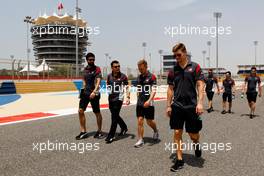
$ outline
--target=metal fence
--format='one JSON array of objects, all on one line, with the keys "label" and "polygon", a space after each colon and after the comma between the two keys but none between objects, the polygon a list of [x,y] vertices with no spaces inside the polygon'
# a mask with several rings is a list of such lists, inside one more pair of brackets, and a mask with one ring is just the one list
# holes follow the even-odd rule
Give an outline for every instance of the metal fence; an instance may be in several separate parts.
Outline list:
[{"label": "metal fence", "polygon": [[[82,79],[82,73],[85,66],[86,65],[79,65],[80,70],[79,71],[79,77],[75,77],[76,71],[76,65],[74,64],[60,63],[48,63],[42,67],[41,63],[32,60],[28,61],[21,59],[0,59],[0,80],[16,80],[20,81],[27,80],[47,80],[60,79],[67,80],[78,79]],[[138,69],[127,67],[122,67],[120,71],[127,75],[130,80],[137,79],[135,78],[139,75]],[[103,78],[106,79],[107,75],[112,72],[110,67],[107,67],[103,66],[105,67],[100,67],[102,72]],[[38,71],[35,71],[36,68],[38,68]]]}]

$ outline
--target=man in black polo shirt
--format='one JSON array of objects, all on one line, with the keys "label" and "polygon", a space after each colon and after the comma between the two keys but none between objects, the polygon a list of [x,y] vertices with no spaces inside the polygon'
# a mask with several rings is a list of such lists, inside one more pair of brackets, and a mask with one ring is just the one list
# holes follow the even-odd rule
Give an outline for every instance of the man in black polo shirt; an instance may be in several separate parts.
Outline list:
[{"label": "man in black polo shirt", "polygon": [[[174,143],[176,146],[176,157],[175,163],[170,170],[174,172],[183,167],[184,163],[182,156],[182,147],[181,149],[183,128],[184,124],[186,131],[189,135],[194,144],[195,152],[195,157],[201,157],[201,148],[199,142],[199,132],[202,128],[202,122],[199,116],[203,113],[203,101],[204,79],[201,68],[197,63],[189,61],[187,57],[187,51],[184,44],[180,43],[175,45],[172,50],[177,61],[176,65],[169,71],[168,78],[167,105],[167,114],[170,118],[170,126],[174,131]],[[198,97],[196,96],[198,91]]]},{"label": "man in black polo shirt", "polygon": [[[223,99],[223,111],[221,112],[222,114],[231,113],[232,103],[232,99],[235,93],[235,83],[233,79],[231,77],[231,72],[229,71],[227,72],[226,73],[226,77],[223,81],[223,84],[222,89],[224,89],[223,96],[222,95]],[[226,111],[226,106],[228,100],[229,105],[229,109],[230,110]]]},{"label": "man in black polo shirt", "polygon": [[215,84],[217,88],[217,92],[219,95],[220,91],[217,78],[213,75],[213,71],[214,70],[210,69],[208,71],[208,77],[205,78],[206,87],[205,90],[207,95],[208,101],[208,106],[209,108],[207,109],[208,113],[212,112],[213,110],[212,102],[214,94],[215,88]]},{"label": "man in black polo shirt", "polygon": [[130,93],[128,89],[128,79],[126,75],[120,72],[120,65],[118,61],[114,59],[111,64],[112,71],[113,72],[108,75],[107,80],[107,86],[109,94],[108,100],[109,102],[109,107],[111,114],[111,120],[112,120],[110,129],[108,135],[106,139],[106,143],[112,143],[114,139],[116,131],[117,125],[119,125],[121,129],[121,131],[118,136],[122,136],[126,134],[128,130],[126,124],[120,116],[120,111],[123,104],[123,102],[125,94],[126,94],[126,104],[128,105],[130,102]]},{"label": "man in black polo shirt", "polygon": [[[251,72],[249,76],[245,78],[244,91],[242,92],[246,92],[248,101],[248,104],[250,108],[250,118],[253,118],[256,106],[256,101],[258,93],[259,91],[259,97],[263,96],[262,95],[261,82],[260,77],[256,75],[256,67],[252,67],[251,70]],[[258,88],[257,86],[258,83]]]},{"label": "man in black polo shirt", "polygon": [[100,94],[99,90],[100,82],[102,78],[100,67],[96,66],[94,63],[95,59],[95,55],[92,53],[88,53],[86,56],[86,60],[88,64],[86,68],[85,66],[83,78],[83,88],[81,91],[80,96],[79,109],[78,113],[79,113],[80,128],[81,132],[77,137],[76,135],[76,140],[78,140],[83,139],[88,137],[88,134],[86,130],[86,120],[84,112],[85,112],[87,107],[89,103],[91,103],[93,111],[96,116],[98,129],[95,135],[94,134],[94,138],[102,138],[103,136],[101,129],[102,129],[102,116],[100,112],[99,99],[100,101]]},{"label": "man in black polo shirt", "polygon": [[153,136],[154,141],[157,141],[159,137],[158,129],[154,120],[155,109],[154,108],[154,100],[153,100],[156,93],[156,76],[148,71],[147,68],[147,64],[146,60],[143,59],[138,62],[138,69],[141,74],[138,76],[137,81],[137,96],[138,96],[136,108],[136,113],[138,121],[138,140],[136,144],[134,145],[136,148],[140,147],[144,145],[143,134],[144,136],[144,118],[146,119],[147,123],[153,130],[154,131]]}]

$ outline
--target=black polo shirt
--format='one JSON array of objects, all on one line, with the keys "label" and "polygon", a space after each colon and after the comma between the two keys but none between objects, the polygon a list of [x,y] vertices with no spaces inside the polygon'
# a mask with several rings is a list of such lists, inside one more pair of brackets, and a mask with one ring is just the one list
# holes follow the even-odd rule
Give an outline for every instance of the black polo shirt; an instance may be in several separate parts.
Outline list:
[{"label": "black polo shirt", "polygon": [[197,98],[196,83],[199,79],[200,80],[204,81],[204,76],[200,67],[200,65],[194,62],[188,61],[188,62],[187,66],[183,69],[182,69],[177,62],[174,68],[170,70],[168,74],[167,83],[174,86],[174,90],[173,105],[184,109],[195,108],[197,104]]},{"label": "black polo shirt", "polygon": [[223,82],[224,92],[230,94],[232,94],[232,86],[236,85],[235,84],[234,80],[230,78],[231,79],[224,79]]},{"label": "black polo shirt", "polygon": [[218,83],[217,78],[213,76],[208,76],[206,79],[205,77],[206,89],[205,88],[206,92],[214,92],[214,85]]},{"label": "black polo shirt", "polygon": [[245,82],[247,83],[247,93],[256,93],[257,91],[257,83],[260,84],[261,84],[261,81],[259,76],[249,76],[245,78]]},{"label": "black polo shirt", "polygon": [[[156,76],[148,71],[145,75],[142,74],[137,77],[137,87],[138,93],[137,106],[144,106],[144,103],[149,99],[152,92],[152,87],[157,84],[156,77]],[[150,106],[153,106],[153,99],[150,103]]]},{"label": "black polo shirt", "polygon": [[85,67],[83,74],[83,80],[84,80],[86,85],[85,87],[85,91],[89,96],[92,91],[93,91],[95,87],[97,77],[98,78],[102,78],[101,70],[100,67],[93,65],[95,66],[89,66],[89,65]]},{"label": "black polo shirt", "polygon": [[124,89],[127,84],[128,86],[128,79],[126,75],[120,72],[119,73],[117,76],[115,76],[111,73],[108,75],[107,80],[107,86],[109,95],[108,99],[110,102],[119,101],[123,101],[124,99]]}]

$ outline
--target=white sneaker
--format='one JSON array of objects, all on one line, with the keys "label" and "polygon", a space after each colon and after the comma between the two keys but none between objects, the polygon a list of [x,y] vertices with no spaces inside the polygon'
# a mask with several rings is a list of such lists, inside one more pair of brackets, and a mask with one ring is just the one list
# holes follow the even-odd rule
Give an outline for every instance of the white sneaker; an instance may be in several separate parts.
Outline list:
[{"label": "white sneaker", "polygon": [[159,135],[158,130],[157,131],[153,133],[153,140],[156,141],[159,139]]},{"label": "white sneaker", "polygon": [[144,144],[144,140],[143,139],[139,139],[135,145],[133,146],[137,148],[138,148],[143,146]]}]

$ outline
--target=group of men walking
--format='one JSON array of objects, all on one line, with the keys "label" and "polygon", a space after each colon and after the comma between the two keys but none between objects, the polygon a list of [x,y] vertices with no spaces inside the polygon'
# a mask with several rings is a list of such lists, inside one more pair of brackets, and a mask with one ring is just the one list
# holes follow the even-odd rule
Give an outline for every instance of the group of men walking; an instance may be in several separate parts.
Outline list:
[{"label": "group of men walking", "polygon": [[[80,93],[79,112],[80,130],[81,130],[80,134],[76,136],[76,140],[87,138],[89,134],[87,133],[86,126],[85,114],[84,113],[86,109],[88,104],[91,103],[92,108],[95,115],[97,119],[97,125],[98,129],[93,138],[102,138],[105,136],[102,132],[102,116],[100,112],[100,102],[99,104],[100,96],[100,83],[102,76],[100,68],[94,64],[95,60],[95,56],[93,53],[89,53],[85,56],[88,64],[84,70],[83,83],[83,88]],[[119,125],[121,129],[118,136],[122,136],[126,134],[128,130],[128,128],[125,122],[120,115],[120,113],[124,100],[126,105],[130,105],[130,97],[129,84],[128,79],[126,75],[120,71],[120,65],[119,61],[115,60],[111,62],[111,67],[112,71],[107,77],[107,87],[109,107],[111,114],[111,126],[108,134],[105,140],[108,144],[114,142],[117,126]],[[154,98],[156,93],[155,90],[154,85],[156,85],[156,76],[148,71],[147,62],[143,59],[138,62],[138,67],[140,74],[137,79],[137,85],[141,91],[137,95],[136,115],[138,119],[138,140],[135,145],[135,147],[140,147],[144,145],[143,134],[144,136],[144,119],[146,119],[147,123],[154,131],[153,135],[153,139],[157,141],[159,137],[157,126],[154,120]]]},{"label": "group of men walking", "polygon": [[[223,92],[222,98],[223,100],[223,109],[221,113],[224,114],[228,113],[232,113],[232,102],[235,97],[235,82],[231,77],[231,72],[229,71],[225,73],[225,78],[222,83],[221,89],[218,83],[218,79],[213,75],[213,73],[212,69],[209,69],[208,73],[208,77],[205,78],[206,89],[205,87],[205,89],[208,100],[208,110],[207,108],[208,113],[214,111],[212,104],[212,102],[215,90],[216,90],[218,94],[218,96],[222,90]],[[250,111],[249,115],[251,119],[255,116],[254,112],[255,114],[257,96],[261,97],[262,95],[261,81],[259,76],[256,75],[257,69],[256,71],[256,67],[252,67],[250,71],[250,74],[245,78],[242,90],[241,98],[243,98],[245,93],[246,93],[249,107],[250,107]],[[227,108],[227,103],[228,105],[228,111]]]},{"label": "group of men walking", "polygon": [[[213,75],[213,71],[210,69],[206,78],[199,64],[188,60],[186,47],[182,42],[174,46],[172,50],[174,57],[176,60],[176,65],[169,71],[167,79],[168,88],[167,91],[167,104],[166,113],[170,120],[170,128],[174,131],[173,136],[173,141],[176,146],[181,146],[182,142],[183,126],[193,142],[196,157],[201,157],[202,153],[200,143],[199,145],[200,137],[199,133],[202,128],[202,121],[200,117],[204,110],[203,109],[204,89],[209,101],[208,113],[214,111],[212,102],[215,90],[216,88],[218,95],[223,89],[223,109],[222,114],[231,113],[232,101],[232,96],[235,90],[235,82],[231,77],[231,73],[227,72],[221,89],[218,83],[218,79]],[[154,118],[155,112],[154,103],[154,99],[156,92],[156,76],[152,73],[148,71],[148,66],[146,61],[143,59],[138,62],[138,69],[140,74],[137,78],[137,98],[136,111],[138,131],[138,139],[134,146],[138,148],[144,146],[144,118],[148,124],[153,130],[153,140],[156,141],[159,139],[159,132]],[[84,70],[83,80],[84,84],[80,94],[79,110],[80,134],[76,136],[76,140],[87,138],[89,134],[87,133],[85,115],[84,113],[88,104],[91,103],[92,108],[97,120],[97,125],[98,129],[94,136],[96,138],[101,138],[105,137],[102,131],[102,116],[100,112],[100,93],[99,89],[102,76],[100,68],[94,64],[95,60],[95,55],[89,52],[86,56],[87,66]],[[118,124],[120,127],[120,132],[117,136],[124,136],[128,131],[128,126],[120,115],[120,111],[124,102],[128,106],[130,103],[130,95],[128,77],[120,71],[120,65],[119,61],[115,60],[111,62],[112,72],[107,77],[107,83],[109,107],[111,114],[111,126],[105,140],[108,144],[114,141]],[[259,97],[261,94],[260,78],[256,74],[256,68],[251,68],[251,75],[245,79],[245,85],[243,91],[247,93],[248,102],[251,109],[250,117],[253,117],[255,110],[256,94],[256,85],[258,84]],[[176,158],[174,163],[170,170],[174,172],[183,167],[184,163],[181,147],[177,147],[176,152]],[[226,108],[227,102],[229,103],[228,110]]]}]

